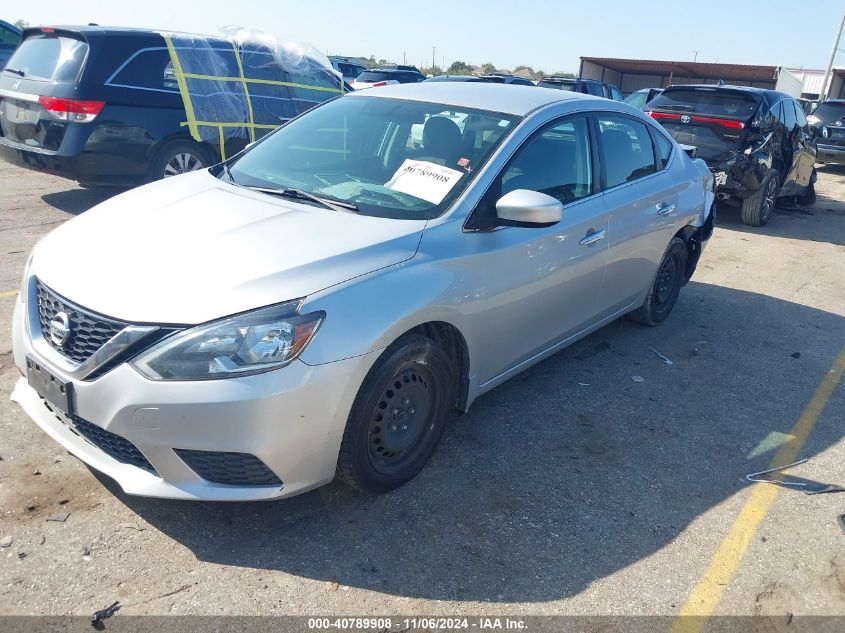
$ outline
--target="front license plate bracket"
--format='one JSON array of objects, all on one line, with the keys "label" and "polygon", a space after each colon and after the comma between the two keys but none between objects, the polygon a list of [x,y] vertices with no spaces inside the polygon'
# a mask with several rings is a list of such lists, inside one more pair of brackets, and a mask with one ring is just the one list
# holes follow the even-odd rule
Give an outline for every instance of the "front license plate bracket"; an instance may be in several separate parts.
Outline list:
[{"label": "front license plate bracket", "polygon": [[42,365],[33,359],[28,357],[26,361],[27,369],[27,380],[29,385],[43,398],[66,414],[73,413],[73,384],[60,380]]}]

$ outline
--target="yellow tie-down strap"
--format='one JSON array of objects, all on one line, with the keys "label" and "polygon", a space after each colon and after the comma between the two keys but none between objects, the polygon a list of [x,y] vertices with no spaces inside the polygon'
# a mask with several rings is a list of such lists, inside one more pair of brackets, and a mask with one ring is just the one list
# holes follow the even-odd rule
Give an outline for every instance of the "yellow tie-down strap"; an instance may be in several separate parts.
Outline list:
[{"label": "yellow tie-down strap", "polygon": [[[264,79],[248,78],[244,74],[240,53],[234,43],[232,45],[240,76],[234,77],[208,75],[184,72],[177,50],[170,35],[162,33],[173,65],[175,78],[184,104],[187,120],[182,125],[187,126],[192,138],[198,142],[203,141],[198,127],[217,127],[219,136],[221,159],[225,161],[224,128],[243,127],[249,131],[250,141],[255,141],[255,129],[275,129],[279,125],[255,123],[248,84],[264,84],[343,94],[342,87],[319,86],[290,82]],[[186,79],[241,83],[248,110],[248,121],[211,121],[197,120]]]}]

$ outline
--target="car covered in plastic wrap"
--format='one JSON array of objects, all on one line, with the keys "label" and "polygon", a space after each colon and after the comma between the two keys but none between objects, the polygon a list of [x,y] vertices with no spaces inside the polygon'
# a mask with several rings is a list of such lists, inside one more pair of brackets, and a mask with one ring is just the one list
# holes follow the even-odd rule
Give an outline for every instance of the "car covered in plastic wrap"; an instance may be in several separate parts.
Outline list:
[{"label": "car covered in plastic wrap", "polygon": [[342,78],[324,55],[309,46],[281,41],[265,33],[232,27],[218,37],[148,30],[89,26],[54,27],[24,29],[22,42],[0,73],[0,157],[11,163],[76,180],[86,185],[129,186],[211,166],[306,110],[343,92]]}]

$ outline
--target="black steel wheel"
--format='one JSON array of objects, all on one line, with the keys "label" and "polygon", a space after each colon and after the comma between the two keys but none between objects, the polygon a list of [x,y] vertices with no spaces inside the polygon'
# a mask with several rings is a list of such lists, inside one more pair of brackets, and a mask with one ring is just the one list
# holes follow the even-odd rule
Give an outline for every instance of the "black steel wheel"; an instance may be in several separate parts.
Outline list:
[{"label": "black steel wheel", "polygon": [[673,309],[686,278],[688,252],[686,243],[680,237],[673,237],[659,266],[652,285],[642,306],[628,315],[631,320],[648,325],[657,325],[666,319]]},{"label": "black steel wheel", "polygon": [[370,492],[386,492],[402,485],[418,473],[430,458],[445,428],[449,413],[455,404],[456,380],[453,367],[447,355],[429,338],[419,335],[409,335],[401,338],[388,348],[367,375],[353,405],[344,435],[339,455],[337,473],[342,480],[356,488]]}]

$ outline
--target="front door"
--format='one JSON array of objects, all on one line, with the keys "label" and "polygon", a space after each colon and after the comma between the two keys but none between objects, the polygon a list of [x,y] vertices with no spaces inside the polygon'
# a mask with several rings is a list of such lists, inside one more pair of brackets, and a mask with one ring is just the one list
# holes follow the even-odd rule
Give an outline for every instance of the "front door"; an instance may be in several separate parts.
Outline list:
[{"label": "front door", "polygon": [[[481,285],[486,301],[483,313],[477,315],[477,327],[485,332],[485,339],[497,342],[480,350],[475,360],[481,385],[559,341],[586,328],[607,312],[607,300],[603,288],[608,240],[608,214],[595,180],[593,150],[590,139],[589,120],[586,116],[570,116],[556,121],[539,130],[520,148],[492,186],[493,200],[518,188],[542,192],[559,199],[564,205],[562,222],[547,228],[502,227],[491,231],[467,234],[464,239],[473,242],[470,264],[483,281]],[[475,213],[491,211],[479,209]]]}]

